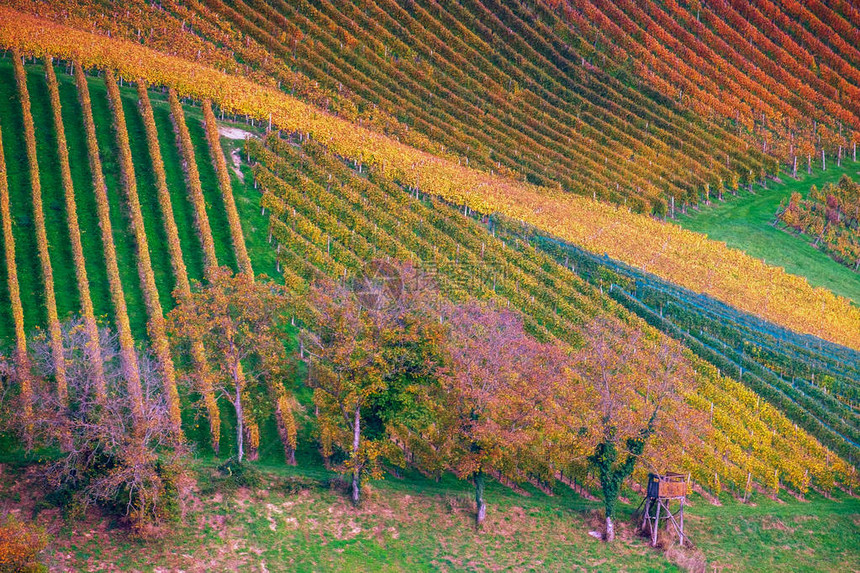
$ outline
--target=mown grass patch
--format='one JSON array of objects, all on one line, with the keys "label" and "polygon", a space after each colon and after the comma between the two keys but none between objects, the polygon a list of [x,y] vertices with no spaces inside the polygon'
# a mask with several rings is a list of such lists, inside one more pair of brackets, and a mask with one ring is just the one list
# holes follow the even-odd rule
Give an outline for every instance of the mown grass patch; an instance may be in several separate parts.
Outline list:
[{"label": "mown grass patch", "polygon": [[860,304],[860,274],[834,261],[825,253],[817,249],[802,237],[786,232],[773,224],[780,201],[789,197],[794,192],[799,192],[805,197],[813,184],[821,188],[825,183],[837,182],[845,173],[856,180],[860,174],[860,161],[854,162],[846,157],[841,167],[831,164],[825,172],[816,167],[810,175],[800,174],[797,180],[784,173],[781,182],[769,181],[766,189],[755,184],[753,193],[741,190],[738,195],[724,194],[724,201],[713,200],[711,206],[702,206],[700,210],[689,209],[686,216],[679,215],[676,222],[687,229],[707,234],[709,238],[725,242],[728,246],[737,248],[772,265],[783,267],[787,272],[805,277],[814,286],[821,286]]},{"label": "mown grass patch", "polygon": [[[354,508],[334,484],[336,475],[315,464],[291,468],[278,465],[260,465],[260,484],[257,488],[229,487],[229,479],[216,469],[220,461],[204,457],[195,463],[196,485],[181,522],[168,533],[149,540],[136,539],[91,514],[87,521],[61,527],[53,510],[43,511],[36,520],[54,525],[55,538],[48,556],[50,566],[75,569],[111,564],[121,570],[183,569],[188,570],[360,571],[510,570],[535,571],[679,571],[682,564],[707,564],[707,570],[782,571],[856,570],[860,565],[860,555],[855,546],[860,520],[860,501],[841,493],[831,500],[813,494],[806,503],[787,498],[777,502],[756,494],[749,506],[723,495],[719,508],[695,494],[687,513],[687,531],[697,549],[651,548],[645,539],[636,535],[629,517],[639,500],[631,494],[629,505],[622,505],[618,540],[609,546],[589,534],[600,527],[600,503],[583,499],[562,487],[551,497],[527,487],[528,496],[519,495],[494,482],[487,488],[489,511],[484,529],[474,530],[470,485],[447,475],[439,483],[409,471],[372,483],[362,507]],[[0,496],[10,500],[26,483],[19,479],[26,469],[4,470]],[[19,497],[25,506],[29,494]]]}]

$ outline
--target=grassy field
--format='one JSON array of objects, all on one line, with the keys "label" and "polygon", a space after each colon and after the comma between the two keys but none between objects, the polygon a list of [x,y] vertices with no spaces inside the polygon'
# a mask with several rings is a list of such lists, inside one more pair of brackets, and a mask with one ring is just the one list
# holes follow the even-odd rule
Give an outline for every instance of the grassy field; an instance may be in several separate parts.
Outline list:
[{"label": "grassy field", "polygon": [[806,277],[813,286],[825,287],[860,304],[860,275],[835,261],[808,243],[805,239],[786,232],[772,225],[780,201],[796,191],[806,196],[813,183],[820,188],[824,184],[838,181],[845,173],[856,180],[860,174],[860,162],[854,163],[848,157],[838,169],[834,163],[829,164],[827,170],[814,169],[811,175],[802,174],[799,181],[785,175],[781,183],[770,181],[766,189],[756,184],[753,194],[743,191],[736,197],[726,194],[723,202],[715,201],[709,206],[703,206],[700,211],[689,210],[687,216],[678,216],[677,223],[688,229],[707,234],[710,238],[725,242],[731,247],[737,248],[772,265],[783,267],[787,272]]},{"label": "grassy field", "polygon": [[10,200],[10,210],[14,235],[17,270],[25,327],[28,331],[37,326],[44,325],[47,319],[44,307],[44,291],[42,285],[42,273],[39,261],[32,200],[29,168],[24,141],[23,114],[17,94],[17,87],[11,64],[8,60],[3,60],[0,69],[0,122],[2,133]]},{"label": "grassy field", "polygon": [[203,459],[195,464],[196,483],[181,522],[168,534],[148,539],[135,538],[93,510],[84,521],[65,522],[57,509],[41,501],[33,472],[13,464],[0,465],[0,495],[11,509],[46,526],[54,537],[45,559],[49,567],[61,570],[140,570],[377,571],[493,570],[544,571],[675,571],[707,563],[707,570],[762,571],[848,571],[860,569],[860,557],[853,543],[860,534],[860,500],[842,495],[832,500],[814,497],[808,502],[774,500],[754,495],[752,504],[744,505],[724,495],[718,507],[695,495],[687,514],[687,531],[696,548],[682,551],[667,538],[665,546],[656,550],[635,534],[630,517],[640,499],[630,492],[630,503],[622,506],[618,540],[610,547],[589,534],[600,529],[600,504],[560,488],[552,498],[527,487],[523,496],[493,482],[487,486],[489,509],[485,528],[478,533],[473,528],[470,485],[448,476],[438,483],[413,473],[373,482],[364,505],[355,510],[320,463],[291,468],[263,465],[260,485],[253,488],[237,488],[215,470],[215,460]]}]

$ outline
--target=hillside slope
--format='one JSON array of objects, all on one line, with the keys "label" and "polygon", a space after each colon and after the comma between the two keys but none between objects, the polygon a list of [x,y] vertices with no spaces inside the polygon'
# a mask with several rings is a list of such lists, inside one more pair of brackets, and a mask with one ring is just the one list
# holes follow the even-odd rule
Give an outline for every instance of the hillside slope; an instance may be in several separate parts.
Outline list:
[{"label": "hillside slope", "polygon": [[829,183],[835,183],[844,175],[858,179],[860,175],[860,163],[847,160],[840,167],[830,163],[822,172],[819,163],[810,174],[802,173],[797,180],[787,177],[780,181],[768,181],[766,188],[756,183],[752,193],[742,192],[736,196],[725,194],[722,201],[713,200],[710,205],[701,205],[699,210],[689,209],[685,215],[679,215],[676,221],[679,225],[694,232],[703,233],[712,239],[725,242],[729,247],[741,250],[750,255],[786,269],[789,273],[806,277],[812,285],[826,288],[839,295],[850,299],[856,304],[860,304],[860,275],[852,269],[836,262],[825,253],[811,245],[808,240],[783,230],[774,224],[781,200],[787,202],[794,191],[806,196],[813,185],[820,188]]},{"label": "hillside slope", "polygon": [[445,151],[485,171],[496,170],[533,182],[630,206],[634,211],[660,214],[759,179],[824,153],[835,163],[857,140],[860,91],[860,52],[856,49],[858,10],[849,2],[796,3],[779,1],[702,3],[584,0],[453,2],[447,0],[300,2],[245,0],[164,1],[155,5],[139,0],[94,3],[9,0],[10,4],[73,26],[138,42],[164,52],[270,82],[321,107],[428,150]]},{"label": "hillside slope", "polygon": [[[281,140],[274,131],[262,142],[249,138],[240,156],[257,164],[253,172],[239,162],[238,172],[217,175],[227,166],[211,160],[213,153],[225,153],[220,142],[209,146],[205,134],[215,123],[194,108],[183,108],[173,93],[120,87],[108,73],[104,79],[88,77],[74,65],[74,80],[53,66],[22,66],[20,60],[1,60],[0,75],[12,89],[0,107],[0,126],[14,126],[17,117],[42,108],[63,113],[40,116],[35,175],[47,190],[51,177],[66,181],[57,127],[63,127],[73,167],[68,181],[44,197],[44,209],[35,209],[29,157],[14,155],[30,146],[31,137],[15,129],[2,131],[12,206],[12,233],[3,239],[15,255],[3,261],[5,270],[36,266],[21,246],[35,239],[29,222],[41,216],[55,245],[81,240],[80,254],[48,246],[55,276],[75,275],[62,290],[43,280],[38,268],[22,277],[29,291],[18,305],[11,293],[20,283],[11,271],[3,275],[0,308],[24,319],[22,328],[5,332],[5,342],[19,341],[37,327],[49,332],[52,323],[74,314],[102,316],[124,334],[128,346],[146,342],[157,349],[164,334],[157,329],[158,314],[172,307],[190,279],[204,278],[215,263],[239,268],[237,243],[246,241],[258,270],[270,270],[272,254],[276,256],[275,270],[290,287],[301,290],[307,282],[325,274],[336,279],[358,272],[367,261],[382,256],[416,261],[432,273],[444,294],[455,301],[478,295],[521,310],[528,330],[542,340],[554,337],[576,346],[581,343],[579,327],[596,315],[609,314],[637,323],[636,317],[547,257],[536,256],[521,244],[500,241],[485,228],[438,200],[420,201],[377,169],[351,169],[320,142]],[[687,399],[694,408],[712,415],[713,440],[691,443],[681,463],[698,482],[742,494],[751,478],[770,487],[787,487],[802,494],[811,486],[830,490],[838,483],[854,483],[853,455],[831,441],[829,450],[805,432],[798,433],[777,407],[761,404],[757,395],[688,354],[697,373]],[[221,417],[215,396],[205,396],[207,424],[195,423],[187,394],[165,368],[166,392],[185,413],[185,431],[206,450],[211,446],[227,456],[233,448],[229,416]],[[261,427],[261,447],[270,450],[277,439],[265,431],[269,420],[246,420]],[[234,239],[228,205],[235,202],[243,227],[238,241]],[[44,292],[58,295],[58,318],[47,315]],[[136,194],[130,193],[129,168],[139,174]],[[30,107],[26,109],[19,77],[27,82]],[[659,465],[662,454],[657,447],[648,453]],[[158,363],[170,365],[175,358],[163,355]],[[79,224],[69,225],[74,211]],[[265,245],[265,235],[278,246]],[[259,208],[270,217],[266,225]],[[117,100],[126,113],[118,114]]]},{"label": "hillside slope", "polygon": [[[245,150],[256,163],[255,176],[263,191],[262,204],[270,214],[270,230],[286,279],[297,288],[323,274],[335,278],[354,272],[368,257],[377,256],[413,260],[429,270],[446,296],[459,301],[468,296],[487,297],[523,311],[527,328],[540,339],[553,336],[574,346],[580,345],[580,326],[593,316],[609,313],[637,323],[632,314],[611,303],[605,293],[585,284],[578,276],[528,246],[527,242],[492,231],[440,202],[419,202],[378,172],[352,170],[319,143],[282,140],[273,133],[261,143],[249,141]],[[687,354],[696,371],[697,390],[687,398],[694,408],[708,414],[715,434],[689,448],[684,466],[699,480],[710,485],[725,484],[740,493],[748,476],[764,482],[777,464],[785,483],[803,477],[776,452],[800,447],[800,434],[793,434],[782,415],[787,405],[776,400],[768,408],[759,402],[759,397],[717,371],[725,365],[712,366]],[[851,463],[860,457],[852,440],[856,439],[858,419],[850,413],[836,432],[815,418],[803,427]],[[817,413],[831,423],[850,410],[837,402],[818,408]],[[753,427],[762,423],[776,430],[773,442]],[[802,447],[808,463],[818,456],[816,447],[809,443]],[[856,370],[847,374],[851,388]],[[818,357],[813,352],[808,362],[816,364]],[[747,420],[744,430],[738,425],[741,419]],[[768,391],[762,384],[755,391]]]},{"label": "hillside slope", "polygon": [[860,309],[824,290],[810,287],[808,282],[700,235],[606,204],[484,173],[409,147],[316,109],[272,88],[266,88],[187,61],[159,54],[128,42],[114,40],[59,25],[4,8],[0,10],[0,45],[19,47],[22,51],[75,59],[87,66],[115,68],[123,77],[134,79],[142,77],[151,84],[167,84],[193,97],[214,99],[226,112],[240,112],[271,123],[279,129],[307,133],[344,157],[379,167],[387,175],[405,184],[484,213],[498,212],[531,223],[559,237],[649,271],[697,292],[705,292],[725,302],[790,328],[855,348],[860,350]]},{"label": "hillside slope", "polygon": [[696,566],[727,570],[782,572],[819,572],[824,561],[831,570],[850,571],[860,567],[854,541],[860,502],[841,493],[831,500],[814,495],[808,503],[795,503],[787,495],[776,501],[754,493],[755,508],[726,498],[718,508],[695,493],[687,510],[686,530],[697,550],[661,552],[648,547],[645,539],[634,535],[628,519],[640,497],[625,490],[631,501],[620,509],[619,540],[610,546],[590,535],[599,522],[599,502],[582,499],[572,491],[557,490],[552,497],[527,486],[526,496],[494,483],[487,484],[489,511],[482,532],[471,526],[468,486],[449,477],[438,483],[417,474],[389,475],[377,484],[362,508],[352,508],[337,489],[336,475],[321,469],[262,466],[260,485],[236,489],[206,460],[194,465],[198,484],[183,523],[168,536],[154,540],[137,540],[111,529],[109,519],[92,512],[72,528],[65,526],[56,509],[43,507],[41,485],[31,473],[9,464],[0,466],[0,497],[13,500],[8,507],[46,526],[55,538],[44,559],[52,570],[95,570],[274,571],[485,571],[513,569],[568,572],[572,570],[648,572],[681,572]]}]

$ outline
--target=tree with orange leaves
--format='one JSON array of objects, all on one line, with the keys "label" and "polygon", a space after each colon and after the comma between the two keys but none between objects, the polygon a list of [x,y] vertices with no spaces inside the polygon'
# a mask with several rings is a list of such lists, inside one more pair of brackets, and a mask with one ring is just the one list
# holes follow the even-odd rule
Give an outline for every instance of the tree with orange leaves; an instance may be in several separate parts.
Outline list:
[{"label": "tree with orange leaves", "polygon": [[450,307],[446,313],[448,332],[446,341],[448,362],[433,393],[434,423],[423,434],[435,442],[431,449],[458,477],[472,480],[475,487],[476,527],[480,527],[486,516],[484,491],[486,475],[500,474],[513,481],[518,481],[528,473],[539,473],[545,467],[547,458],[546,445],[547,429],[552,423],[548,418],[554,411],[551,402],[569,375],[568,358],[562,346],[554,342],[541,343],[527,334],[517,313],[475,300],[462,305]]},{"label": "tree with orange leaves", "polygon": [[[210,363],[215,365],[212,382],[213,388],[233,405],[236,413],[237,460],[241,463],[245,458],[244,427],[247,410],[265,410],[268,404],[286,406],[289,400],[284,382],[292,379],[292,363],[287,354],[283,341],[289,300],[283,288],[271,282],[256,281],[245,273],[233,274],[226,266],[210,270],[208,281],[205,285],[196,284],[190,297],[176,297],[180,302],[168,315],[169,330],[179,342],[201,341]],[[277,422],[287,461],[294,460],[296,441],[296,428],[291,408],[282,408],[281,414],[287,419]],[[196,368],[186,374],[193,379],[201,374]],[[276,395],[263,398],[267,391]]]},{"label": "tree with orange leaves", "polygon": [[390,437],[391,426],[404,424],[420,413],[421,396],[441,363],[442,327],[438,318],[438,294],[423,275],[409,263],[392,264],[382,261],[373,261],[364,275],[344,284],[327,281],[314,284],[306,298],[302,352],[307,355],[309,384],[313,389],[323,453],[328,458],[337,450],[348,458],[340,469],[351,476],[351,499],[356,506],[361,500],[361,482],[369,477],[381,478],[381,461],[387,457],[395,458],[397,451]]},{"label": "tree with orange leaves", "polygon": [[[597,444],[588,462],[596,469],[603,493],[606,525],[605,539],[608,543],[615,538],[614,521],[615,507],[623,481],[630,476],[645,454],[649,440],[659,436],[663,445],[683,443],[696,419],[684,404],[682,390],[682,384],[689,384],[694,376],[679,346],[665,337],[651,337],[647,332],[613,318],[597,317],[584,328],[585,345],[577,358],[576,370],[583,384],[583,393],[594,407],[582,411],[584,428],[591,432]],[[664,464],[672,451],[665,451],[660,453]]]}]

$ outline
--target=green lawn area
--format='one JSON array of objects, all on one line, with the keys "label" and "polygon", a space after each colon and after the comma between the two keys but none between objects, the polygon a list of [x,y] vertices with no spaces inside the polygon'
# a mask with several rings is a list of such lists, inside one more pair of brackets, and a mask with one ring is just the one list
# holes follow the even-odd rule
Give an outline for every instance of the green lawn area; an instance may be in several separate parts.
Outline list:
[{"label": "green lawn area", "polygon": [[372,482],[362,505],[354,509],[330,473],[305,450],[296,469],[277,464],[256,466],[262,470],[258,487],[238,488],[215,470],[217,461],[206,456],[193,464],[196,483],[182,520],[168,533],[151,540],[137,538],[94,512],[84,521],[64,522],[54,508],[38,502],[37,491],[24,477],[29,471],[13,462],[1,467],[0,498],[51,529],[54,537],[45,557],[49,567],[64,570],[168,570],[345,571],[680,571],[691,564],[707,562],[707,571],[850,571],[860,569],[860,555],[855,542],[860,534],[860,500],[841,493],[831,500],[814,494],[804,503],[785,496],[777,502],[755,493],[749,506],[722,494],[722,506],[714,506],[695,493],[686,514],[686,530],[696,549],[686,551],[655,549],[635,533],[631,516],[641,499],[628,490],[629,503],[619,506],[618,540],[610,546],[589,534],[601,528],[601,503],[584,499],[561,485],[551,497],[525,485],[526,496],[491,481],[487,486],[488,514],[482,531],[474,530],[471,485],[446,474],[439,483],[411,471]]},{"label": "green lawn area", "polygon": [[[36,251],[29,171],[24,143],[21,107],[10,58],[0,58],[0,118],[6,161],[18,276],[27,332],[46,325],[41,269]],[[42,64],[26,65],[37,139],[39,170],[58,310],[61,320],[81,310],[69,239],[52,116]],[[74,80],[63,67],[56,69],[85,260],[95,314],[112,322],[114,315],[109,290],[80,107]],[[103,79],[89,76],[93,110],[110,205],[113,236],[124,293],[135,338],[146,341],[146,320],[131,228],[121,181],[112,115],[109,110]],[[121,91],[152,264],[162,304],[166,311],[173,307],[172,292],[174,284],[143,125],[136,108],[137,96],[134,87],[122,86]],[[203,279],[202,253],[165,95],[153,90],[151,96],[166,173],[184,257],[191,279]],[[195,149],[219,262],[235,268],[231,237],[217,181],[202,128],[202,110],[187,104],[185,110]],[[231,172],[236,201],[246,230],[249,252],[258,271],[275,276],[274,253],[266,242],[268,220],[259,213],[259,191],[254,189],[249,167],[243,164],[244,182]],[[14,338],[4,255],[0,253],[0,335],[4,347]],[[242,146],[242,141],[224,140],[225,153]]]},{"label": "green lawn area", "polygon": [[791,234],[772,225],[780,201],[796,191],[806,196],[813,183],[819,187],[827,183],[838,181],[844,173],[856,179],[860,176],[860,161],[854,163],[848,156],[840,169],[834,163],[829,163],[826,172],[815,168],[810,176],[803,171],[798,181],[784,175],[781,183],[768,182],[767,190],[758,185],[754,186],[754,194],[742,190],[737,197],[728,194],[724,195],[724,202],[713,201],[711,206],[702,206],[701,211],[689,210],[686,216],[680,215],[676,222],[687,229],[707,234],[710,238],[724,242],[772,265],[782,267],[789,273],[806,277],[813,286],[825,287],[837,294],[847,297],[860,305],[860,274],[836,262],[824,253],[816,249],[803,238]]}]

